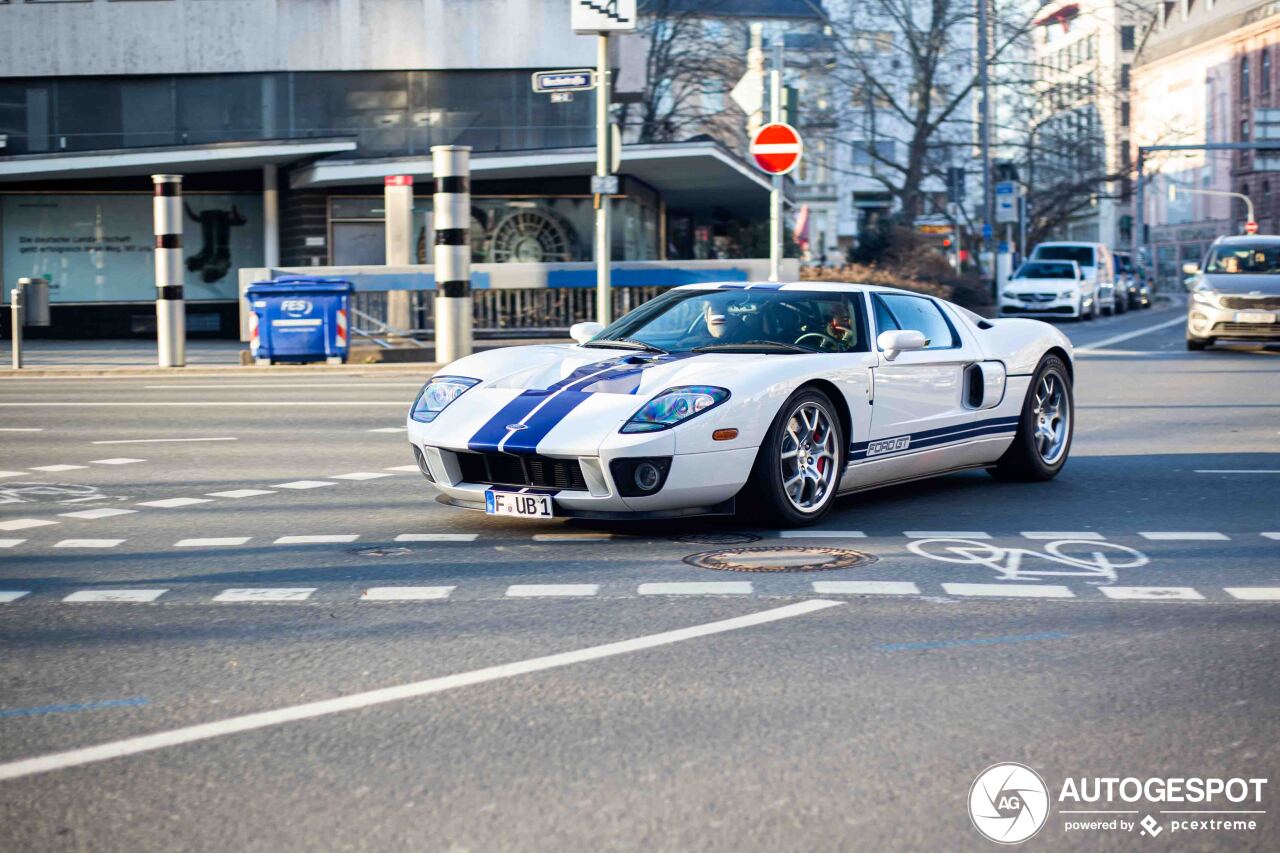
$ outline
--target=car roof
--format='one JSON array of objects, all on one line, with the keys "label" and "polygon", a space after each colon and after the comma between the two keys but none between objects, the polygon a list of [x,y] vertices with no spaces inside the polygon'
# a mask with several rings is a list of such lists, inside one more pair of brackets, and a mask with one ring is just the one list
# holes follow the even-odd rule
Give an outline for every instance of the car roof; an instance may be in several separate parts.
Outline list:
[{"label": "car roof", "polygon": [[796,281],[782,282],[751,281],[747,282],[703,282],[678,286],[676,290],[734,290],[832,292],[845,292],[858,291],[900,293],[912,295],[928,295],[900,288],[865,283],[822,281]]},{"label": "car roof", "polygon": [[1218,238],[1214,243],[1231,245],[1236,244],[1243,244],[1256,245],[1261,244],[1280,244],[1280,235],[1225,235]]}]

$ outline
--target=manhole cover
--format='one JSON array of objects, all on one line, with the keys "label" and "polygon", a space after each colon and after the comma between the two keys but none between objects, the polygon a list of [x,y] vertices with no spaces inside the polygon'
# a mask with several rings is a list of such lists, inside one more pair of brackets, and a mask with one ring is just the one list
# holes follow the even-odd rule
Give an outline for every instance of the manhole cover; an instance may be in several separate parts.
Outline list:
[{"label": "manhole cover", "polygon": [[842,569],[865,565],[875,562],[878,558],[873,555],[847,549],[812,547],[762,546],[750,548],[741,548],[704,552],[687,556],[684,561],[690,565],[715,570],[745,572],[800,572]]},{"label": "manhole cover", "polygon": [[674,542],[685,544],[710,545],[721,545],[744,544],[757,541],[762,537],[753,534],[732,532],[705,532],[703,533],[694,533],[673,537]]},{"label": "manhole cover", "polygon": [[404,547],[369,547],[365,548],[354,549],[351,553],[359,556],[372,557],[381,557],[404,556],[412,553],[411,549]]}]

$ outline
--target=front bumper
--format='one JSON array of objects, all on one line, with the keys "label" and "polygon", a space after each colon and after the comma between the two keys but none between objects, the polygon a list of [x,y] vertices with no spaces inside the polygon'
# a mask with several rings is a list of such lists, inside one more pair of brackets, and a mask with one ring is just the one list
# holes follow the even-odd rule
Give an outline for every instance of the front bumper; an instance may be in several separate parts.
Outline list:
[{"label": "front bumper", "polygon": [[1082,304],[1086,307],[1091,303],[1088,299],[1081,303],[1079,296],[1074,293],[1046,300],[1042,297],[1034,301],[1001,297],[999,304],[999,316],[1048,316],[1079,317],[1082,312]]},{"label": "front bumper", "polygon": [[[1280,311],[1271,310],[1252,312],[1224,308],[1191,301],[1188,311],[1187,334],[1188,339],[1203,340],[1214,339],[1252,341],[1280,341]],[[1272,317],[1272,322],[1257,322],[1246,314],[1258,313]]]}]

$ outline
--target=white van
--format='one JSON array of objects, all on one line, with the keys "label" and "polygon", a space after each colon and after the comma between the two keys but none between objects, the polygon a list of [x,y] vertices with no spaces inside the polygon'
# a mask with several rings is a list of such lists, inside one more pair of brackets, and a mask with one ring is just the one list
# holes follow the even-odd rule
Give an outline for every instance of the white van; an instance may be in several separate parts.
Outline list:
[{"label": "white van", "polygon": [[1030,257],[1035,260],[1073,261],[1078,264],[1086,279],[1094,285],[1095,301],[1089,309],[1091,318],[1099,311],[1109,315],[1117,313],[1117,293],[1114,257],[1109,247],[1102,243],[1065,241],[1042,243],[1036,246]]}]

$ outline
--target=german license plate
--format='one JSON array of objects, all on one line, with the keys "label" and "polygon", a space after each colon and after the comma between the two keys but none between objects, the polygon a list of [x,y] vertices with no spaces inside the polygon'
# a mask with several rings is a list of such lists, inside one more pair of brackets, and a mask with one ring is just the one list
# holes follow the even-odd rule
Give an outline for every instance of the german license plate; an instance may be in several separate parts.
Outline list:
[{"label": "german license plate", "polygon": [[486,514],[541,518],[553,518],[552,499],[550,495],[485,490]]},{"label": "german license plate", "polygon": [[1235,322],[1253,324],[1276,323],[1276,313],[1270,312],[1248,311],[1250,312],[1237,312],[1235,316]]}]

